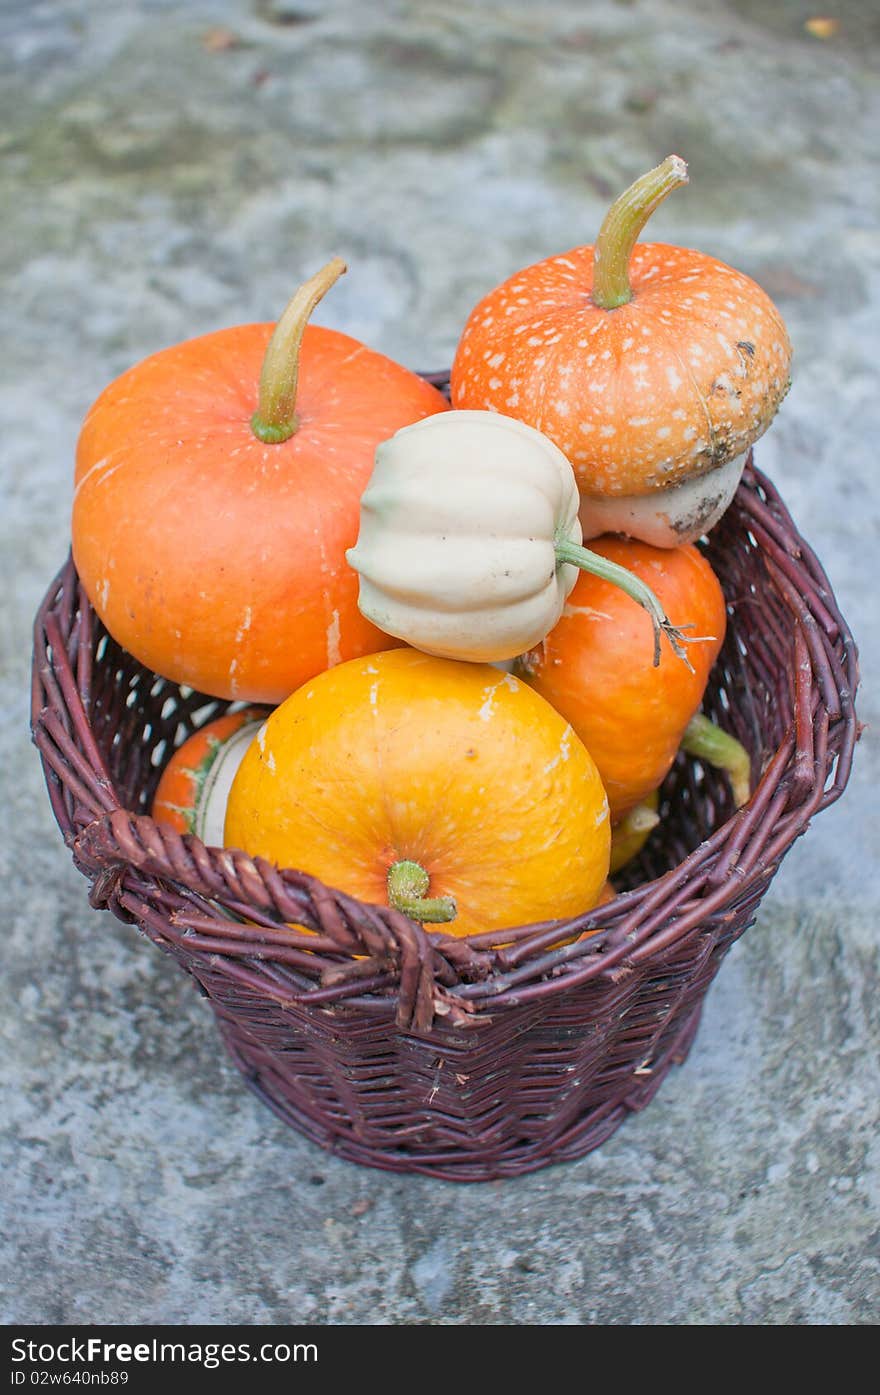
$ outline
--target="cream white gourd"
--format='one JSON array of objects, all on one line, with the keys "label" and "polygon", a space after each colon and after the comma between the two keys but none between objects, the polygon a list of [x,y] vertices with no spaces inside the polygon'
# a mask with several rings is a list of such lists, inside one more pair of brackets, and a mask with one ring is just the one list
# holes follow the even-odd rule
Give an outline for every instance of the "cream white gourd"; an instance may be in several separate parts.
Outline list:
[{"label": "cream white gourd", "polygon": [[672,548],[694,542],[713,528],[731,503],[743,474],[748,452],[722,462],[706,474],[686,479],[663,490],[652,490],[632,495],[594,495],[582,493],[579,513],[585,541],[609,532],[621,533],[661,548]]},{"label": "cream white gourd", "polygon": [[671,625],[652,591],[630,572],[581,547],[580,498],[573,470],[563,452],[537,429],[493,411],[463,410],[439,414],[402,429],[377,447],[372,475],[361,499],[359,536],[346,558],[360,576],[359,608],[381,630],[435,656],[479,662],[507,661],[539,643],[555,625],[582,567],[616,582],[651,613],[655,628],[655,661],[659,661],[659,634],[663,630],[682,658],[684,636]]}]

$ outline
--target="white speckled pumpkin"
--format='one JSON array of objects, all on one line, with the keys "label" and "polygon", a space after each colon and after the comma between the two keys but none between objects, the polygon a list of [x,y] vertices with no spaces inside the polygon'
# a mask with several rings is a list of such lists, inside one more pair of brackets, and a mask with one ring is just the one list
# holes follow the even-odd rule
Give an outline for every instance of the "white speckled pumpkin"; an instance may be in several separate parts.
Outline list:
[{"label": "white speckled pumpkin", "polygon": [[749,446],[766,430],[790,385],[791,345],[782,318],[770,298],[751,278],[710,256],[677,246],[635,243],[648,217],[671,190],[688,180],[684,161],[674,156],[633,184],[610,209],[595,245],[580,246],[521,270],[481,300],[469,316],[454,358],[451,389],[454,408],[493,410],[520,418],[548,435],[571,461],[582,497],[580,515],[585,539],[614,530],[663,547],[692,541],[715,524],[736,490]]}]

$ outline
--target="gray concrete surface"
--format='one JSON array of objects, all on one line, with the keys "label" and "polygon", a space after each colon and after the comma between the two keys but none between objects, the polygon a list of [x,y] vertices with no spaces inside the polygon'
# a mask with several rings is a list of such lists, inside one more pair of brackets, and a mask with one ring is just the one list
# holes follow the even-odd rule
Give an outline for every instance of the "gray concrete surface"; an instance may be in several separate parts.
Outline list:
[{"label": "gray concrete surface", "polygon": [[[2,210],[2,759],[5,814],[0,859],[6,1009],[2,1017],[2,1315],[5,1322],[726,1325],[875,1324],[880,1296],[877,774],[878,298],[878,10],[869,0],[830,5],[838,32],[824,40],[805,29],[814,0],[633,0],[629,3],[301,0],[6,0],[0,11],[0,206]],[[845,799],[818,818],[778,873],[756,924],[731,952],[710,992],[695,1049],[649,1107],[588,1158],[509,1182],[467,1187],[381,1173],[339,1162],[290,1131],[246,1092],[221,1054],[210,1013],[180,974],[135,933],[91,909],[54,826],[26,726],[31,616],[67,545],[74,441],[84,412],[105,383],[139,357],[187,335],[277,314],[295,283],[336,252],[352,269],[316,315],[418,368],[448,364],[466,309],[516,267],[594,236],[607,196],[672,150],[689,160],[692,183],[656,216],[652,236],[702,247],[755,276],[780,303],[796,349],[794,388],[757,454],[823,560],[863,653],[862,719],[868,724]]]}]

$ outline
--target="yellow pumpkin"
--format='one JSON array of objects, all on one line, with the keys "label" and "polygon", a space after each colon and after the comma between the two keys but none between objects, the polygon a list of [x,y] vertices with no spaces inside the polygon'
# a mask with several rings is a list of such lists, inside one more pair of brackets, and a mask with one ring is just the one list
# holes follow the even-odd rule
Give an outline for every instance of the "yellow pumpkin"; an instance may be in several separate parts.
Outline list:
[{"label": "yellow pumpkin", "polygon": [[545,700],[518,679],[489,665],[436,658],[406,647],[350,661],[322,673],[297,690],[270,715],[245,754],[229,793],[224,842],[280,865],[308,872],[327,884],[373,904],[393,905],[415,919],[440,924],[445,932],[461,936],[576,915],[593,907],[602,895],[610,858],[610,824],[606,795],[593,759],[567,722]]}]

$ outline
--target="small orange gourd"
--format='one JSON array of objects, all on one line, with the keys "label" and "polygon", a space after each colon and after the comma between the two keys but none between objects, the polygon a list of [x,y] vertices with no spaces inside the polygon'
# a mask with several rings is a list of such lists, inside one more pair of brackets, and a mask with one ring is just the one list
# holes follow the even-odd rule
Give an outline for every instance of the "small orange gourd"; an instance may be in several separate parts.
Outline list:
[{"label": "small orange gourd", "polygon": [[608,535],[592,542],[593,550],[630,570],[651,585],[673,623],[687,618],[694,626],[688,648],[689,667],[664,647],[659,664],[655,666],[652,627],[649,618],[614,586],[598,577],[582,572],[558,622],[541,644],[519,658],[514,670],[569,721],[594,758],[608,795],[614,822],[658,787],[671,767],[688,724],[700,705],[708,678],[724,639],[727,611],[721,587],[707,559],[692,545],[669,549]]},{"label": "small orange gourd", "polygon": [[164,769],[155,793],[151,812],[155,821],[167,825],[182,834],[194,834],[210,846],[222,846],[227,797],[234,776],[247,747],[268,714],[268,709],[250,706],[219,717],[201,727],[174,752]]},{"label": "small orange gourd", "polygon": [[344,557],[357,538],[360,495],[371,473],[375,447],[398,429],[449,406],[441,394],[417,375],[345,334],[307,323],[308,315],[346,267],[336,258],[296,293],[276,326],[250,323],[192,339],[146,358],[108,386],[88,413],[78,441],[72,520],[73,557],[87,594],[112,636],[145,666],[173,680],[218,697],[275,705],[313,674],[352,657],[397,644],[368,621],[358,609],[358,581]]},{"label": "small orange gourd", "polygon": [[373,904],[389,905],[458,936],[576,915],[593,907],[604,893],[610,854],[609,808],[594,761],[563,717],[526,684],[488,664],[452,661],[403,647],[339,665],[306,684],[271,713],[242,760],[228,797],[225,844],[319,877],[323,882]]}]

